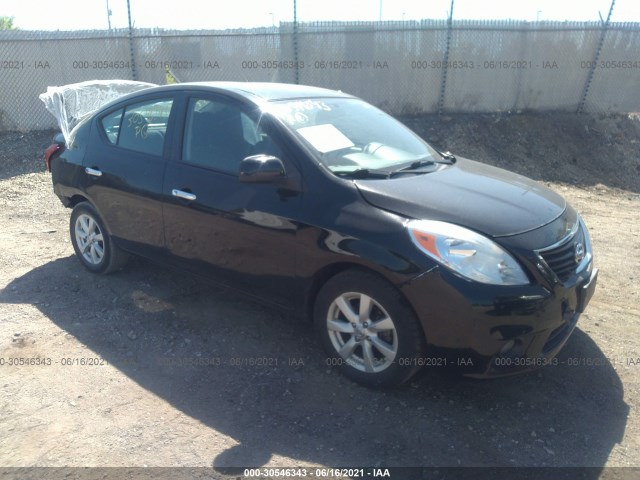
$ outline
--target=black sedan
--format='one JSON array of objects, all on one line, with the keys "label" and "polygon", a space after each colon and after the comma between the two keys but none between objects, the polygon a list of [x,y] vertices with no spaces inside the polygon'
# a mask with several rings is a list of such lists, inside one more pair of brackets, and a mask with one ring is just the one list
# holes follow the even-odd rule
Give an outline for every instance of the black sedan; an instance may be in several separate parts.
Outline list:
[{"label": "black sedan", "polygon": [[399,122],[365,102],[344,93],[306,86],[265,83],[222,83],[214,82],[152,87],[118,99],[81,121],[65,140],[59,140],[44,154],[58,198],[71,210],[70,235],[77,257],[90,272],[107,273],[121,269],[131,254],[174,265],[285,308],[303,318],[311,318],[333,364],[354,380],[371,385],[392,385],[409,380],[421,367],[462,369],[465,374],[480,377],[505,375],[553,363],[595,290],[596,278],[588,232],[580,216],[560,196],[525,177],[436,150]]}]

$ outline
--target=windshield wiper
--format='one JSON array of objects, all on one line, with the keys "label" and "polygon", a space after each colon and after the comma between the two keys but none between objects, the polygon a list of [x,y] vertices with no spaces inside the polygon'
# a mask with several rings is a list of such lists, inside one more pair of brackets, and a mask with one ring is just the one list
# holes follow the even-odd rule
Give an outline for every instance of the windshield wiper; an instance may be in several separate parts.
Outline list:
[{"label": "windshield wiper", "polygon": [[393,175],[399,173],[425,173],[417,170],[422,167],[427,166],[438,164],[452,165],[457,161],[456,157],[449,151],[445,152],[441,152],[437,151],[444,161],[432,159],[427,159],[425,158],[414,161],[412,163],[405,167],[392,171],[390,175]]},{"label": "windshield wiper", "polygon": [[392,178],[395,176],[403,174],[422,174],[429,173],[431,170],[421,170],[422,167],[432,166],[438,164],[443,164],[450,165],[456,162],[456,158],[449,152],[438,152],[445,161],[424,158],[416,160],[401,168],[394,170],[381,170],[364,168],[360,168],[353,170],[336,170],[332,172],[339,176],[357,179],[376,178]]},{"label": "windshield wiper", "polygon": [[428,160],[420,159],[422,160],[417,160],[413,162],[408,166],[398,170],[396,171],[406,171],[413,170],[426,166],[434,165],[437,162],[434,160]]},{"label": "windshield wiper", "polygon": [[361,168],[353,170],[334,170],[333,173],[341,177],[345,177],[357,179],[376,178],[389,178],[390,174],[388,171],[377,170],[373,169]]},{"label": "windshield wiper", "polygon": [[389,172],[389,178],[400,174],[410,173],[419,174],[427,173],[424,170],[418,170],[422,167],[435,165],[437,162],[433,160],[428,160],[423,159],[414,161],[407,166]]}]

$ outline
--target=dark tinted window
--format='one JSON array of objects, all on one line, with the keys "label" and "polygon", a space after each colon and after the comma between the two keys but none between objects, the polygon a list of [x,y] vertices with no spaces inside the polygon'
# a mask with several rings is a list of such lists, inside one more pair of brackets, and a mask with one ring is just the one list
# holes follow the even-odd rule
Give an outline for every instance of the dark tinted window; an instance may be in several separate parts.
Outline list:
[{"label": "dark tinted window", "polygon": [[115,144],[121,147],[139,152],[161,156],[163,151],[165,135],[173,101],[169,99],[161,99],[134,104],[107,115],[101,119],[101,124],[110,143]]},{"label": "dark tinted window", "polygon": [[259,124],[235,106],[223,101],[192,98],[189,103],[185,127],[183,146],[182,159],[187,162],[231,173],[238,173],[240,161],[247,156],[263,153],[280,156],[280,151],[262,130]]}]

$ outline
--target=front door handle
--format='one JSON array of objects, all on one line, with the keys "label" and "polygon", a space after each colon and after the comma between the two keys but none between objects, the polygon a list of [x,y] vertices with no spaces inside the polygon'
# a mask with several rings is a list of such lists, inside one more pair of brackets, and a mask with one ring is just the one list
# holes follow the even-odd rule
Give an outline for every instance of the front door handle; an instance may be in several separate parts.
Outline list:
[{"label": "front door handle", "polygon": [[185,200],[192,201],[196,200],[196,195],[192,193],[183,191],[178,189],[173,189],[172,191],[172,195],[176,197],[181,198]]},{"label": "front door handle", "polygon": [[98,169],[86,167],[85,170],[85,172],[89,175],[98,177],[102,176],[102,172]]}]

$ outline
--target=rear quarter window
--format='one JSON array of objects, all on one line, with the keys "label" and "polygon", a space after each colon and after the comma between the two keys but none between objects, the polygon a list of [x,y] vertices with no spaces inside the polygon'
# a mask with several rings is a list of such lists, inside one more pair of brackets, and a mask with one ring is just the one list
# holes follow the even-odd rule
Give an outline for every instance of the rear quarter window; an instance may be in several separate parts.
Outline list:
[{"label": "rear quarter window", "polygon": [[120,109],[102,118],[100,122],[102,130],[103,130],[110,144],[116,145],[118,140],[118,134],[121,122],[124,109]]}]

